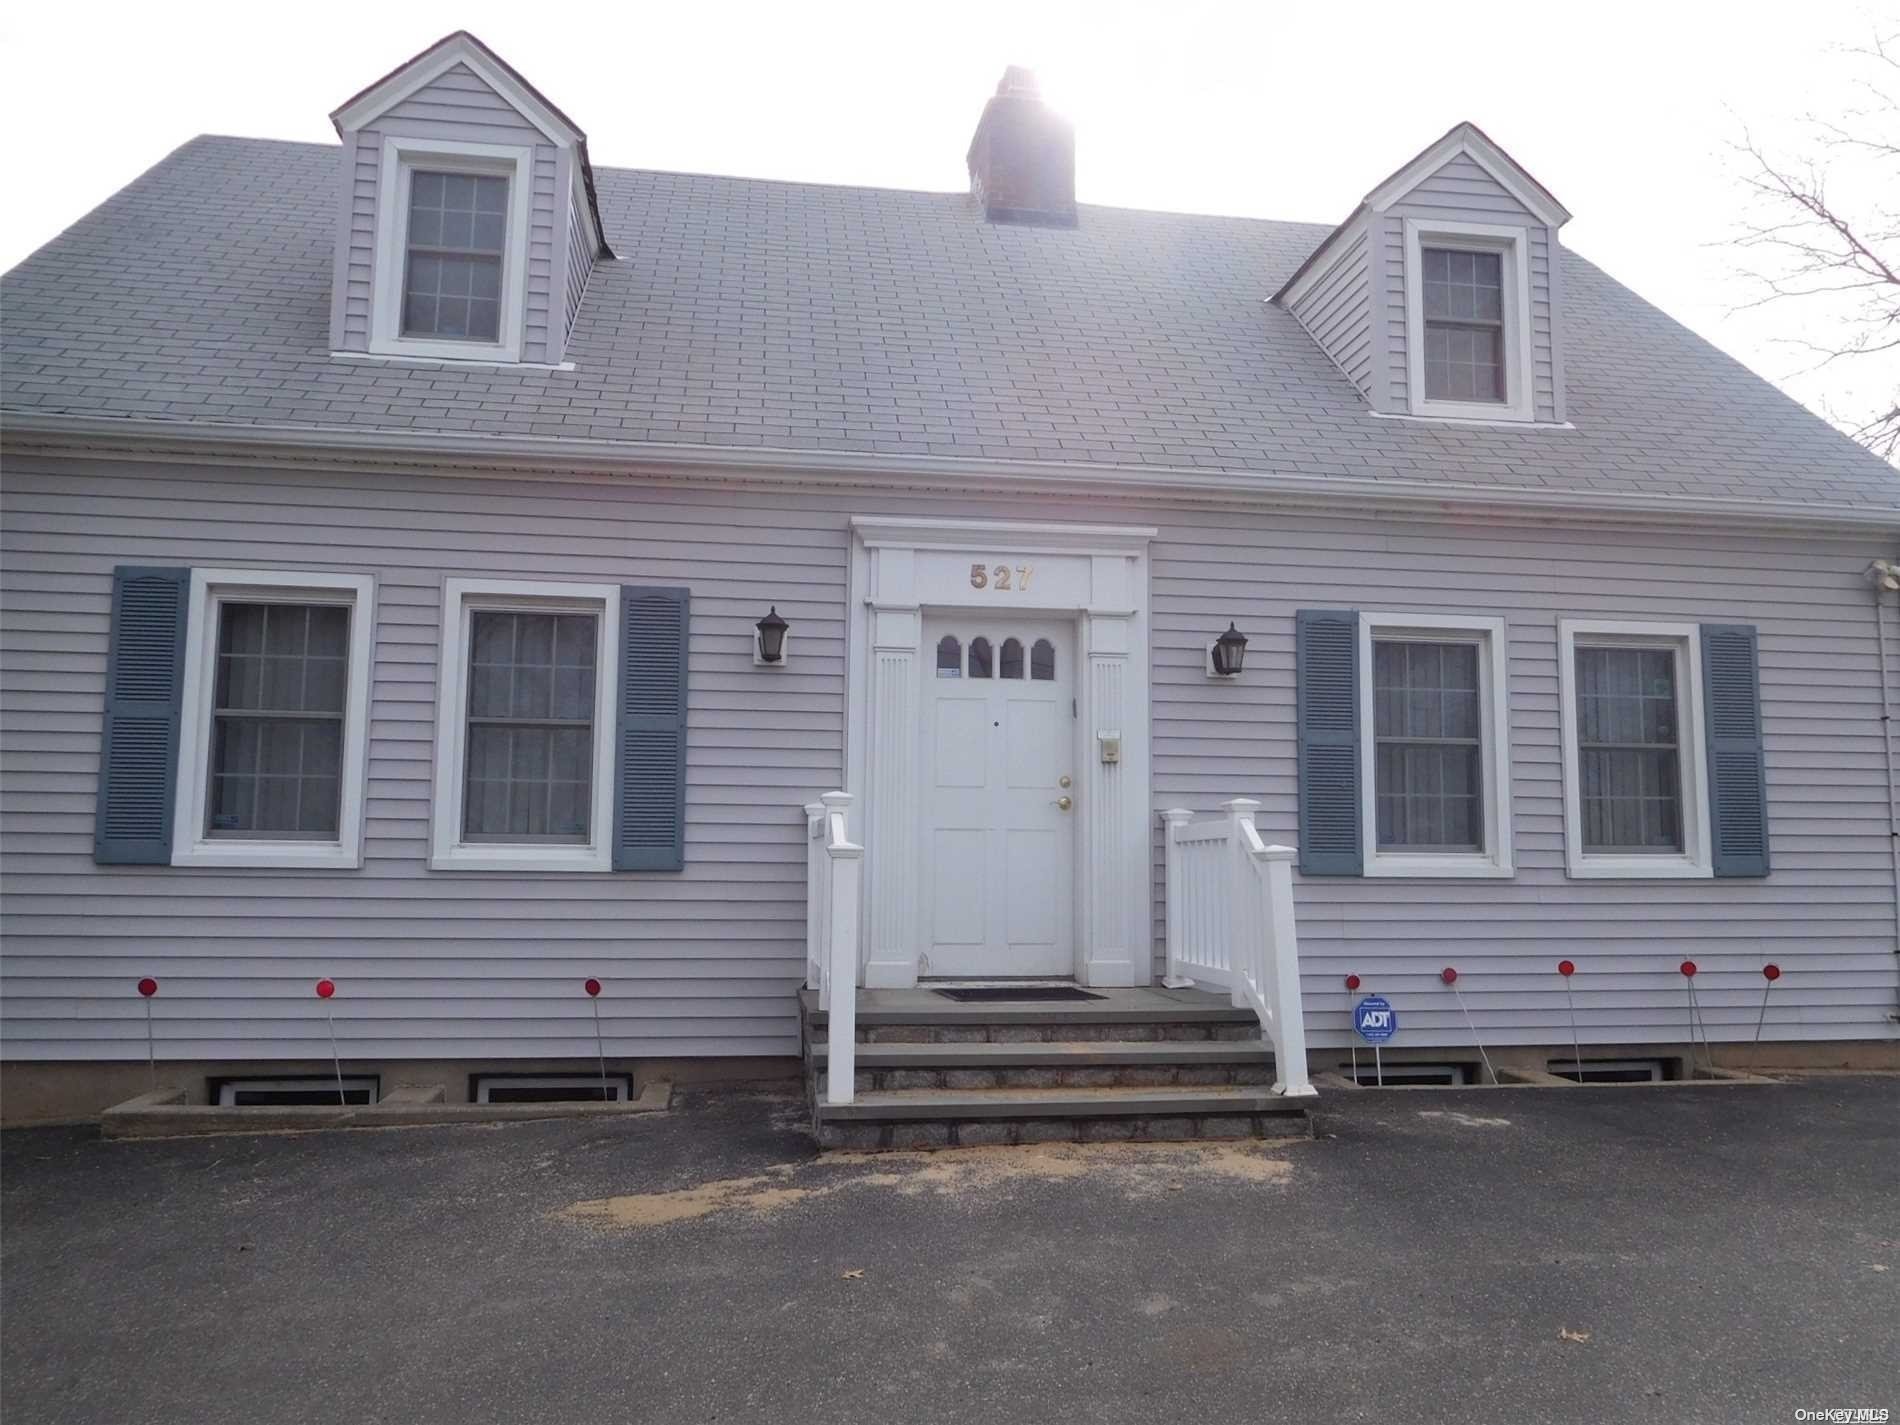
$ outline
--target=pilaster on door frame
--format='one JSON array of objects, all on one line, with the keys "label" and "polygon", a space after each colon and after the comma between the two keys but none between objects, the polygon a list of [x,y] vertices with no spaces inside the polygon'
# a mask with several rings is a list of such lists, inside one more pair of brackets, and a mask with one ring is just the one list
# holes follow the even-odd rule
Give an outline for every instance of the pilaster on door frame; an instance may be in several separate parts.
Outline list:
[{"label": "pilaster on door frame", "polygon": [[[1074,970],[1079,982],[1103,988],[1147,984],[1151,974],[1150,700],[1148,554],[1154,528],[856,516],[851,519],[846,722],[847,786],[863,810],[865,943],[860,947],[861,981],[868,987],[910,987],[917,981],[918,905],[922,864],[920,763],[917,738],[924,610],[974,610],[1075,620],[1079,658],[1075,727],[1079,801]],[[1116,760],[1104,761],[1107,740],[1113,739]]]}]

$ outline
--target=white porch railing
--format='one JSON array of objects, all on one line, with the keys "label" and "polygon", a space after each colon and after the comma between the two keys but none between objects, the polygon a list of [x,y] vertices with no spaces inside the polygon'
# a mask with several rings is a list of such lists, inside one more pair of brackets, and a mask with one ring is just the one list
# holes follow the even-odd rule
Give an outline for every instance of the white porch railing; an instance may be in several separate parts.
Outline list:
[{"label": "white porch railing", "polygon": [[1160,813],[1166,826],[1167,984],[1176,988],[1193,984],[1228,989],[1234,1005],[1253,1009],[1274,1049],[1277,1093],[1289,1096],[1314,1095],[1307,1069],[1291,876],[1294,848],[1263,843],[1254,822],[1257,800],[1241,798],[1222,803],[1225,818],[1195,823],[1191,810],[1171,809]]},{"label": "white porch railing", "polygon": [[828,1023],[827,1101],[836,1105],[853,1102],[855,1075],[855,1023],[861,866],[864,848],[848,840],[846,820],[852,796],[841,791],[824,794],[820,802],[806,805],[808,824],[807,937],[807,987],[817,990]]}]

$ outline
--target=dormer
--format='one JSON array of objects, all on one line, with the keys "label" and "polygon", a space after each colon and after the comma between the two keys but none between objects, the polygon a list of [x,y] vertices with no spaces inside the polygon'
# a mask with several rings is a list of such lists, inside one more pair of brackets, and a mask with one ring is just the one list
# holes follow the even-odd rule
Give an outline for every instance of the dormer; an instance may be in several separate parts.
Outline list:
[{"label": "dormer", "polygon": [[1323,241],[1273,299],[1296,317],[1378,413],[1391,416],[1491,423],[1564,423],[1558,231],[1571,215],[1546,189],[1472,123],[1461,123],[1371,191],[1348,219]]},{"label": "dormer", "polygon": [[584,133],[518,73],[472,35],[458,30],[338,107],[331,117],[342,142],[342,205],[336,249],[331,326],[332,350],[395,358],[560,366],[594,261],[613,258],[601,223]]}]

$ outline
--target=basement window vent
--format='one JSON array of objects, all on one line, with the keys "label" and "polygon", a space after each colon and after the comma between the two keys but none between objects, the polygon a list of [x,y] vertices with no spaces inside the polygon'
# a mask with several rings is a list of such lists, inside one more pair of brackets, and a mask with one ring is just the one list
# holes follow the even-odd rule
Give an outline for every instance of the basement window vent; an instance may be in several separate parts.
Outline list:
[{"label": "basement window vent", "polygon": [[632,1100],[631,1073],[611,1072],[606,1075],[605,1096],[600,1074],[479,1074],[471,1076],[470,1101],[479,1104],[524,1104],[566,1102],[628,1102]]},{"label": "basement window vent", "polygon": [[1550,1060],[1547,1067],[1550,1074],[1581,1083],[1615,1083],[1660,1082],[1667,1078],[1661,1060],[1583,1060],[1580,1074],[1575,1058]]},{"label": "basement window vent", "polygon": [[[313,1074],[283,1076],[271,1078],[213,1079],[208,1082],[207,1101],[222,1107],[338,1106],[338,1081],[334,1075]],[[380,1077],[375,1075],[342,1077],[342,1098],[346,1105],[368,1106],[380,1100]]]},{"label": "basement window vent", "polygon": [[1362,1087],[1378,1087],[1443,1086],[1457,1086],[1471,1084],[1476,1080],[1471,1066],[1452,1063],[1386,1063],[1380,1073],[1373,1064],[1362,1061],[1356,1075],[1350,1064],[1340,1067],[1342,1075]]}]

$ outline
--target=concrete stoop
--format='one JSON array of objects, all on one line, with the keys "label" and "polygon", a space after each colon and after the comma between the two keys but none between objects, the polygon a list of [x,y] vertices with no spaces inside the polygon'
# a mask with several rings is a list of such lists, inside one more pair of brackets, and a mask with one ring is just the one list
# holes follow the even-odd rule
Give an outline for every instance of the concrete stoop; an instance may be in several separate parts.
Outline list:
[{"label": "concrete stoop", "polygon": [[815,1137],[822,1149],[893,1150],[1052,1142],[1180,1141],[1311,1136],[1310,1099],[1290,1100],[1272,1093],[1273,1056],[1252,1014],[1199,991],[1145,990],[1105,991],[1095,1000],[964,1004],[921,991],[861,991],[858,998],[853,1103],[828,1104],[828,1019],[809,992],[801,996],[802,1038]]}]

